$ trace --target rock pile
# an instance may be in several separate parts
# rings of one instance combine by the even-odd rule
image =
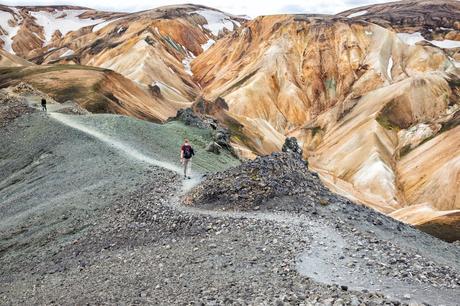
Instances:
[[[30,113],[35,111],[34,109],[27,105],[24,98],[14,93],[16,88],[13,88],[13,90],[7,88],[0,90],[0,127],[3,127],[7,125],[13,120],[25,114]]]
[[[195,205],[203,205],[212,204],[236,206],[242,209],[252,208],[260,205],[271,198],[286,196],[299,195],[309,193],[313,190],[325,194],[329,192],[321,183],[316,174],[308,171],[306,163],[295,153],[281,152],[283,153],[274,153],[268,156],[259,157],[252,161],[248,161],[236,167],[223,172],[208,175],[203,183],[193,189],[184,199],[185,203]]]
[[[208,129],[212,130],[212,136],[213,140],[207,146],[206,150],[219,155],[222,149],[226,149],[233,153],[233,150],[230,144],[230,135],[229,130],[219,125],[218,121],[214,118],[210,116],[197,113],[191,108],[187,108],[178,110],[176,116],[169,119],[170,120],[182,121],[186,125],[197,127],[203,129]]]
[[[303,152],[302,148],[299,145],[296,138],[294,137],[287,137],[285,140],[285,142],[282,147],[282,151],[285,152],[292,152],[302,156]]]
[[[217,128],[217,122],[211,118],[205,118],[197,114],[190,108],[186,108],[184,109],[179,109],[177,112],[176,116],[169,119],[170,121],[172,120],[181,121],[186,125],[192,126],[204,129],[213,128],[213,129]]]

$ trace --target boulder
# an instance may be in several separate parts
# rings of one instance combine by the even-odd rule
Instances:
[[[219,144],[213,141],[209,143],[205,149],[208,153],[209,152],[216,154],[220,154],[220,152],[222,148]]]
[[[294,137],[287,137],[283,145],[282,150],[284,152],[292,152],[297,154],[301,157],[303,153],[303,151],[301,147],[299,145],[296,138]]]

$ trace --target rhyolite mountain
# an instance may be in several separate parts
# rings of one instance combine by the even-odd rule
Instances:
[[[91,111],[118,113],[162,123],[182,108],[189,107],[215,117],[232,132],[232,144],[239,157],[250,158],[280,150],[286,137],[295,136],[301,143],[305,158],[329,188],[338,193],[444,238],[460,232],[460,118],[460,6],[458,1],[419,1],[395,2],[361,7],[334,15],[286,15],[262,16],[250,20],[198,5],[169,6],[136,13],[112,13],[74,7],[1,7],[0,39],[5,50],[0,55],[0,87],[6,87],[25,81],[60,101],[73,100]]]

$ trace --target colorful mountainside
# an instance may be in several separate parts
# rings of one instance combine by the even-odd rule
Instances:
[[[460,136],[460,5],[458,1],[420,1],[395,2],[358,8],[335,15],[287,15],[263,16],[250,20],[198,5],[169,6],[136,13],[111,13],[76,7],[0,7],[2,51],[0,58],[1,69],[0,88],[27,81],[61,102],[73,100],[93,112],[119,113],[162,123],[182,108],[190,107],[215,117],[232,130],[234,150],[244,159],[280,151],[286,137],[294,136],[300,141],[311,168],[319,173],[324,183],[334,191],[446,239],[455,240],[451,233],[459,233],[460,216]]]

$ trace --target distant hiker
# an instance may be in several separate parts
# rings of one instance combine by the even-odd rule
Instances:
[[[47,103],[45,98],[42,98],[41,101],[42,110],[45,111],[47,111],[46,103]]]
[[[184,166],[184,179],[186,178],[190,179],[190,176],[187,176],[187,168],[189,164],[192,157],[193,156],[195,155],[194,151],[190,144],[188,139],[184,139],[184,143],[181,147],[181,154],[180,152],[181,161]]]

